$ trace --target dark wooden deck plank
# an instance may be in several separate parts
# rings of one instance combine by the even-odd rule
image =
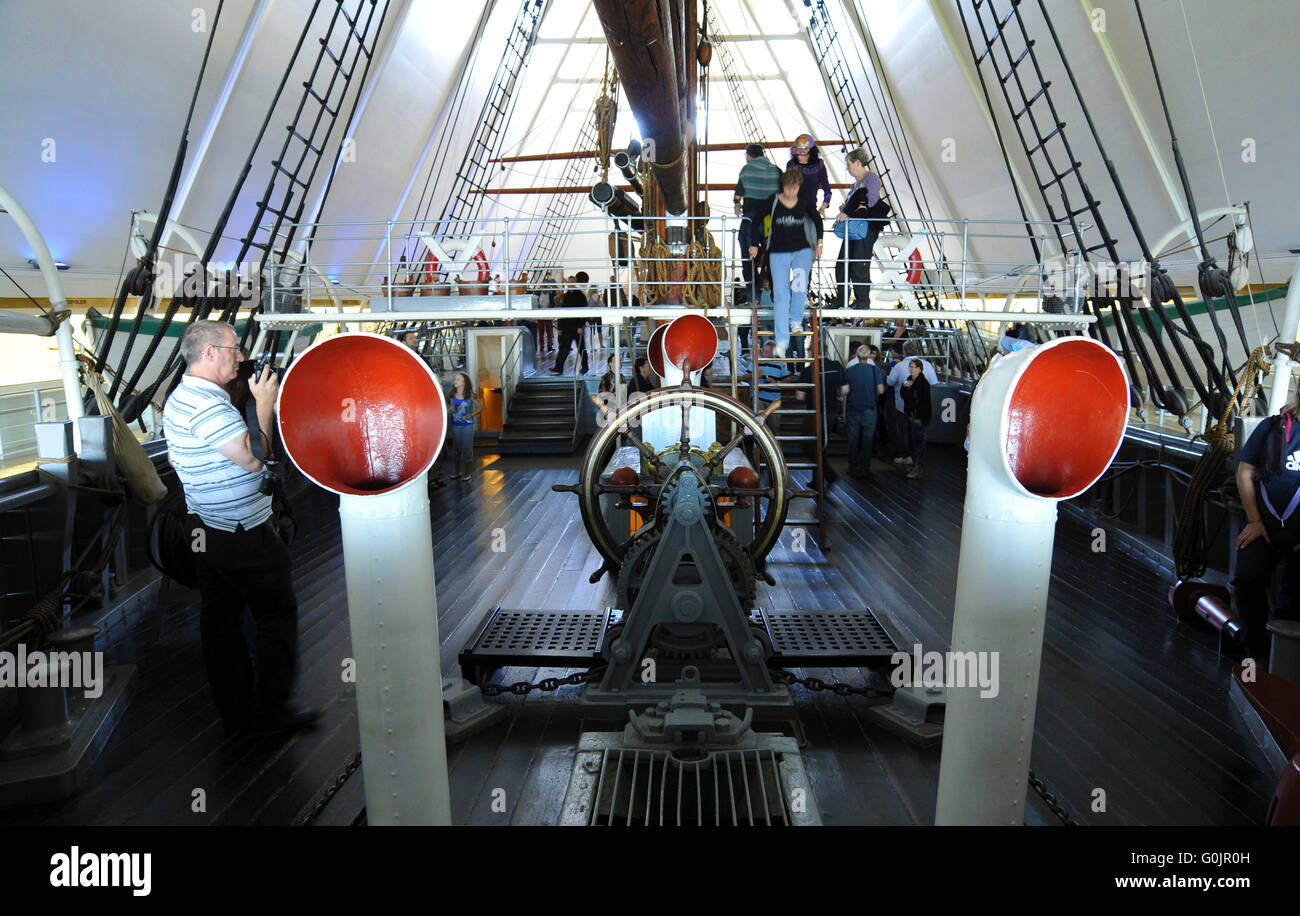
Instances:
[[[1034,752],[1034,768],[1082,822],[1101,824],[1257,823],[1273,787],[1252,739],[1226,697],[1226,662],[1217,656],[1214,634],[1174,623],[1163,605],[1167,583],[1136,557],[1119,550],[1093,555],[1089,526],[1063,519],[1057,533]],[[292,737],[223,739],[207,688],[198,639],[197,593],[174,589],[162,619],[146,614],[117,636],[108,660],[137,663],[136,692],[96,769],[97,783],[66,803],[0,814],[0,823],[287,823],[338,774],[358,742],[352,687],[341,682],[339,661],[351,652],[335,498],[318,493],[304,499],[305,532],[293,549],[300,614],[303,699],[327,707],[320,729]],[[952,448],[934,448],[923,481],[911,481],[879,462],[870,485],[841,475],[830,494],[835,506],[826,553],[809,536],[807,553],[794,552],[788,530],[770,559],[777,586],[760,585],[758,603],[774,608],[871,607],[887,616],[903,637],[943,650],[950,636],[965,486],[962,456]],[[525,457],[479,460],[473,482],[431,491],[443,670],[453,671],[456,656],[493,606],[598,608],[612,602],[613,583],[586,581],[598,563],[570,495],[551,493],[550,484],[573,481],[575,460]],[[492,699],[510,710],[509,720],[449,748],[454,823],[553,823],[558,816],[584,715],[576,704],[580,688],[566,687],[556,695]],[[867,720],[862,702],[794,688],[809,745],[804,760],[826,823],[932,823],[940,757],[938,749],[918,749]],[[513,668],[500,673],[507,682],[563,674],[555,669]],[[1055,823],[1045,805],[1031,793],[1026,816],[1029,823]],[[862,684],[862,671],[812,669],[802,673]],[[208,812],[190,812],[190,789],[208,788]],[[1109,812],[1090,812],[1091,790],[1107,788]],[[505,789],[507,812],[491,812],[491,788]],[[506,551],[491,552],[492,532],[506,531]]]

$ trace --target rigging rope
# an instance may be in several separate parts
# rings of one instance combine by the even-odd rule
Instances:
[[[1243,404],[1254,397],[1261,376],[1269,373],[1272,366],[1266,361],[1263,347],[1257,347],[1251,353],[1242,370],[1241,378],[1221,416],[1211,428],[1197,438],[1204,438],[1210,446],[1195,466],[1182,507],[1179,512],[1173,545],[1173,555],[1179,580],[1200,578],[1208,567],[1205,557],[1208,541],[1203,510],[1206,497],[1211,488],[1219,479],[1225,463],[1235,451],[1235,437],[1228,429],[1228,422],[1238,404]]]
[[[607,46],[605,65],[602,71],[601,91],[594,104],[593,111],[596,130],[596,159],[602,170],[602,182],[608,181],[611,154],[614,130],[617,113],[617,103],[608,90],[613,80],[610,71],[609,51]]]
[[[1185,7],[1183,0],[1179,0],[1179,4],[1186,30],[1190,49],[1206,115],[1211,138],[1212,148],[1214,149],[1225,193],[1225,200],[1228,206],[1232,206],[1232,201],[1227,182],[1220,149],[1218,145],[1210,108],[1203,78],[1199,67],[1199,63]]]
[[[683,301],[687,304],[706,309],[721,306],[721,290],[722,274],[721,251],[711,233],[706,233],[704,241],[697,240],[691,242],[686,251],[687,267],[686,281],[683,290]]]
[[[156,335],[155,340],[161,339],[180,305],[184,303],[192,310],[188,324],[207,319],[216,304],[216,298],[207,296],[206,265],[210,264],[217,248],[221,241],[235,205],[251,170],[254,158],[261,143],[316,16],[321,0],[315,0],[286,66],[234,186],[211,232],[208,242],[199,258],[199,279],[179,296],[173,296]],[[180,358],[181,339],[177,338],[163,368],[153,383],[138,396],[132,409],[152,400],[163,385],[168,382],[165,396],[178,384],[184,368]],[[257,226],[256,218],[247,239],[240,239],[243,244],[235,263],[243,260]],[[225,317],[227,310],[223,309],[223,320],[230,320]]]
[[[118,329],[128,293],[140,296],[136,314],[108,393],[108,400],[116,398],[133,347],[146,316],[152,307],[155,293],[152,280],[156,254],[170,214],[188,147],[189,130],[225,0],[220,0],[212,23],[186,115],[172,169],[147,250],[119,288],[100,355],[95,367],[96,373],[103,373],[112,343]],[[148,360],[147,356],[140,361],[141,369]],[[150,354],[157,347],[155,338]],[[135,382],[140,374],[137,370]]]

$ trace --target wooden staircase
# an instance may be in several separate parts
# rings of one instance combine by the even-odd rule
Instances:
[[[578,403],[585,386],[579,378],[536,378],[521,381],[516,388],[510,402],[508,415],[497,441],[498,452],[502,454],[571,454],[576,450],[578,422]]]

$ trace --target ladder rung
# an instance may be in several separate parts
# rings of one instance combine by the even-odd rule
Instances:
[[[365,46],[365,40],[362,34],[357,31],[356,26],[357,22],[360,18],[360,12],[355,19],[349,17],[344,9],[339,11],[343,19],[348,22],[351,34],[356,37],[360,46],[360,51],[370,57],[370,52]]]
[[[307,90],[308,94],[317,100],[321,107],[333,117],[337,117],[337,110],[329,106],[326,99],[319,94],[309,82],[304,81],[303,85]]]
[[[298,178],[296,173],[283,166],[281,160],[272,160],[273,167],[288,177],[290,181],[299,185],[305,190],[308,186],[307,183]]]
[[[1045,190],[1053,185],[1058,183],[1069,175],[1074,174],[1081,164],[1075,161],[1072,168],[1066,170],[1060,173],[1054,173],[1054,177],[1040,186],[1040,190]]]
[[[1032,40],[1027,43],[1025,48],[1020,55],[1010,62],[1009,68],[1004,75],[1000,76],[1000,82],[1005,84],[1015,72],[1020,62],[1028,55],[1033,44]]]
[[[351,73],[343,68],[343,62],[339,57],[335,55],[330,47],[326,38],[319,38],[318,41],[322,45],[323,51],[335,64],[338,74],[342,75],[346,83],[351,80]]]
[[[1038,143],[1034,147],[1027,151],[1027,155],[1031,155],[1044,147],[1045,144],[1057,134],[1059,133],[1064,126],[1064,122],[1058,122],[1054,128],[1045,136],[1040,138]]]
[[[270,212],[282,218],[287,218],[287,208],[282,210],[272,206],[267,201],[262,201],[257,204],[263,213]]]
[[[816,441],[817,437],[815,436],[791,435],[780,435],[775,437],[778,442],[812,441]]]
[[[1038,91],[1033,96],[1026,100],[1025,105],[1021,108],[1019,112],[1013,114],[1013,119],[1017,120],[1024,115],[1032,104],[1045,94],[1047,90],[1051,85],[1051,81],[1046,81]]]
[[[314,152],[319,156],[321,155],[321,150],[314,146],[310,139],[302,134],[292,125],[288,125],[287,128],[290,132],[292,136],[297,137],[306,147]]]

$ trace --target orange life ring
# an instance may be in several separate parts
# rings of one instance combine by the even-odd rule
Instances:
[[[923,268],[923,263],[918,249],[914,249],[907,259],[908,272],[906,278],[908,283],[915,285],[921,280]]]
[[[424,282],[428,284],[432,284],[439,269],[440,264],[438,260],[432,252],[428,252],[424,261]]]
[[[488,283],[491,278],[489,263],[484,253],[481,250],[474,255],[473,260],[478,262],[478,283]]]

